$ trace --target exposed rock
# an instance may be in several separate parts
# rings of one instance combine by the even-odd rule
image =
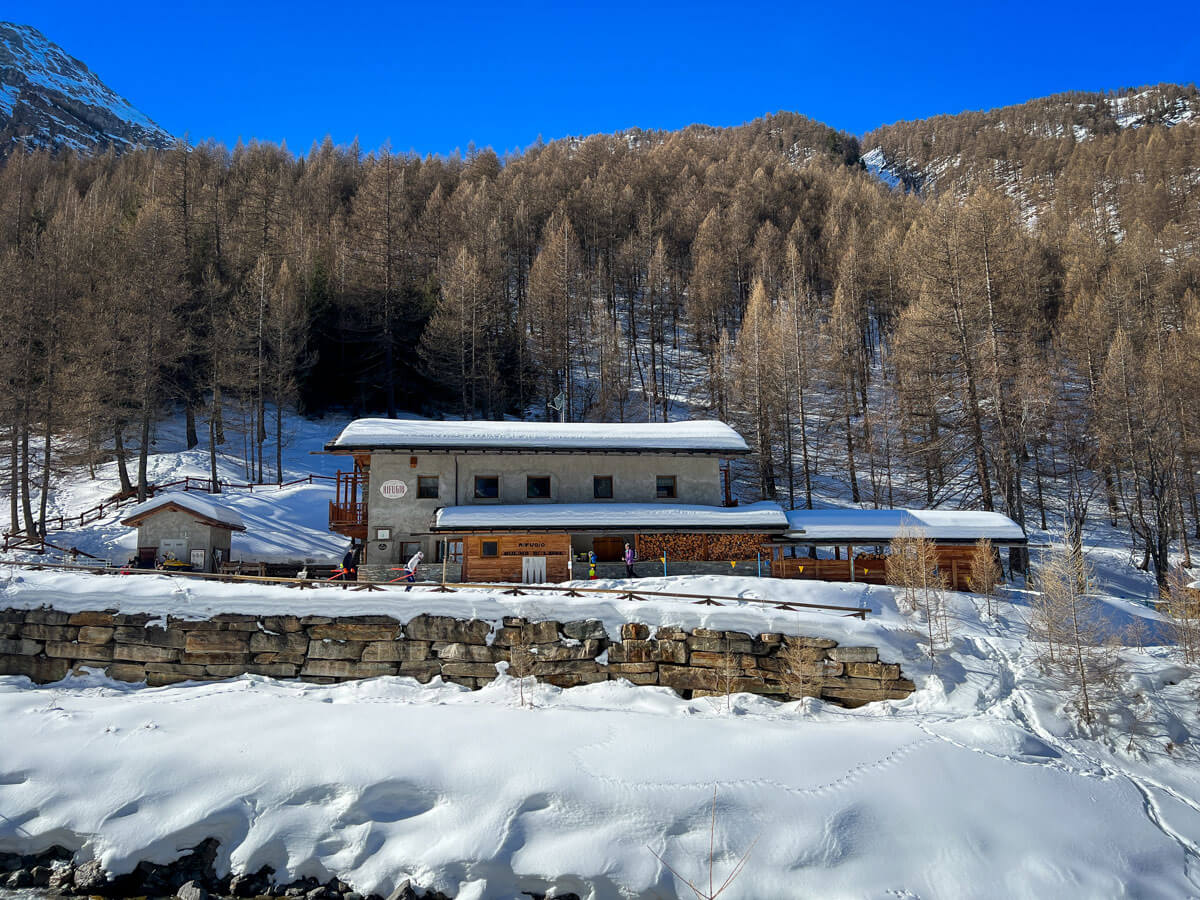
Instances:
[[[44,607],[38,609],[30,610],[25,613],[24,623],[34,625],[65,625],[69,623],[70,614],[49,608]]]
[[[4,638],[6,639],[0,639],[0,654],[9,655],[28,656],[32,656],[41,652],[43,648],[43,644],[33,640],[23,638],[17,639]]]
[[[387,900],[421,900],[411,886],[409,880],[406,880],[401,883],[388,895]]]
[[[244,632],[223,631],[216,632],[193,631],[188,632],[184,649],[189,653],[234,652],[247,652],[249,648],[249,635]]]
[[[339,678],[362,678],[396,674],[397,668],[394,664],[386,663],[373,663],[334,659],[310,659],[301,670],[301,676],[325,676]]]
[[[176,897],[180,900],[208,900],[209,895],[207,890],[193,881],[189,881],[179,887],[176,893]]]
[[[646,641],[649,637],[649,627],[642,623],[624,623],[621,627],[620,632],[622,641]]]
[[[22,630],[24,637],[39,641],[66,641],[73,640],[79,630],[66,625],[48,625],[27,623]]]
[[[42,656],[24,655],[0,655],[0,675],[24,675],[38,683],[48,683],[60,680],[65,677],[70,668],[69,661],[65,659],[53,659]]]
[[[603,621],[593,620],[578,620],[564,623],[561,627],[563,635],[569,638],[582,641],[593,640],[605,641],[608,637]]]
[[[174,628],[166,629],[159,627],[152,627],[148,628],[129,625],[120,625],[115,628],[113,638],[117,643],[126,644],[139,644],[180,649],[184,647],[186,635],[181,631]]]
[[[160,646],[117,643],[113,650],[113,660],[137,662],[172,662],[178,660],[180,651],[173,648]]]
[[[44,651],[47,657],[78,660],[86,658],[101,663],[112,661],[114,649],[113,645],[80,644],[73,642],[47,642]]]
[[[71,614],[67,623],[78,626],[110,626],[114,624],[114,611],[87,611]]]
[[[318,640],[314,639],[309,641],[307,655],[310,660],[360,660],[363,654],[365,645],[361,642],[350,642],[330,640]]]
[[[335,640],[358,641],[390,641],[395,639],[401,631],[398,624],[387,625],[349,623],[339,622],[334,624],[312,626],[308,629],[308,633],[311,638],[322,640],[326,639]]]
[[[369,642],[365,645],[362,656],[362,662],[409,662],[422,661],[428,659],[432,642],[409,640],[395,640],[389,641]]]
[[[508,658],[514,641],[528,648],[535,678],[563,687],[622,677],[636,684],[661,684],[688,696],[742,691],[785,696],[782,653],[787,649],[805,684],[792,690],[848,705],[906,696],[914,689],[896,664],[879,662],[876,647],[841,647],[825,638],[661,626],[653,632],[643,623],[626,623],[621,629],[623,641],[611,642],[599,620],[529,621],[522,617],[504,617],[505,625],[492,636],[488,622],[422,614],[409,622],[403,638],[395,619],[389,616],[319,617],[225,615],[204,621],[168,617],[168,628],[150,624],[150,616],[109,613],[77,614],[80,622],[112,622],[108,624],[57,625],[64,614],[46,610],[0,610],[5,646],[26,653],[0,653],[0,674],[22,674],[45,684],[83,666],[103,667],[111,678],[159,686],[190,680],[208,681],[249,674],[322,683],[399,674],[426,683],[435,677],[476,689],[494,681],[497,662]],[[36,640],[28,635],[76,634],[98,643],[75,640]]]
[[[99,860],[92,860],[74,868],[71,884],[78,893],[95,893],[107,883],[107,877],[102,865]]]
[[[490,628],[487,622],[479,620],[460,620],[445,616],[420,615],[411,620],[405,627],[405,634],[409,639],[451,643],[485,644]]]
[[[835,647],[828,651],[829,658],[842,663],[857,662],[873,663],[878,661],[878,649],[873,647]]]
[[[250,651],[254,653],[273,652],[302,653],[306,652],[310,641],[303,633],[295,632],[272,634],[258,632],[251,634],[249,646]]]
[[[113,148],[119,151],[138,145],[162,148],[170,146],[172,137],[108,87],[80,61],[73,58],[31,26],[0,22],[0,94],[8,94],[10,99],[0,110],[0,145],[6,149],[16,144],[30,150],[44,148],[54,150],[66,148],[84,152]]]
[[[492,663],[498,661],[501,657],[500,651],[492,647],[459,643],[452,643],[443,645],[433,644],[432,647],[439,659],[458,662],[469,662]]]
[[[241,873],[232,876],[229,885],[230,894],[235,897],[248,898],[266,894],[271,886],[271,876],[275,872],[270,866],[265,866],[257,872],[252,874]]]

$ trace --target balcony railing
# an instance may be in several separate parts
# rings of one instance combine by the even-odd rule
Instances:
[[[358,470],[351,472],[337,472],[335,499],[329,503],[329,530],[362,540],[366,537],[368,512],[367,503],[362,499],[367,485],[367,472]]]

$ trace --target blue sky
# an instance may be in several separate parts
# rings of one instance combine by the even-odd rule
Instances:
[[[614,131],[629,127],[676,129],[695,122],[732,126],[780,109],[795,111],[856,134],[897,120],[999,106],[1069,89],[1097,90],[1168,81],[1200,81],[1200,40],[1192,4],[841,4],[770,6],[750,2],[673,4],[380,3],[132,2],[111,4],[7,0],[0,17],[39,28],[172,134],[234,142],[240,138],[281,141],[300,154],[327,134],[340,144],[358,137],[365,150],[389,141],[397,152],[449,153],[473,143],[503,151],[567,135]]]

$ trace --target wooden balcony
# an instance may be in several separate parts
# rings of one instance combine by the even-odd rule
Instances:
[[[368,507],[363,498],[367,484],[367,473],[357,469],[352,472],[337,472],[335,500],[329,502],[329,530],[354,539],[365,541],[367,535]]]

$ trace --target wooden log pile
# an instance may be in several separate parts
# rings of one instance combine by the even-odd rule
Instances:
[[[669,561],[718,561],[755,559],[760,552],[768,559],[771,553],[767,536],[762,534],[681,534],[662,533],[658,534],[639,534],[636,539],[636,552],[640,559],[659,559],[665,554]]]

